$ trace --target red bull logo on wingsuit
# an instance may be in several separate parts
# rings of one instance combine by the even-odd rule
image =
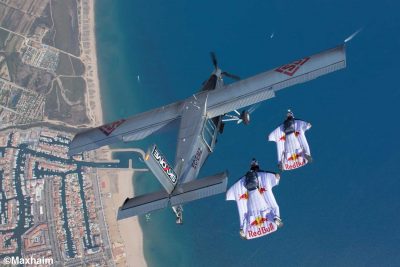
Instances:
[[[263,226],[261,227],[256,231],[249,230],[248,232],[248,236],[252,238],[267,234],[275,230],[274,225],[272,223],[268,223],[270,224],[267,227]]]
[[[302,162],[297,162],[297,161],[290,165],[290,164],[285,163],[285,169],[288,170],[289,170],[301,167],[301,166],[305,165],[306,161],[305,160]]]
[[[248,199],[248,198],[248,192],[245,193],[239,196],[239,200],[243,200],[241,199],[246,200]]]
[[[280,137],[279,141],[285,141],[286,139],[286,135],[284,134]],[[300,134],[301,133],[297,131],[293,133],[296,135],[294,136],[298,137]]]
[[[171,181],[171,182],[175,184],[177,180],[177,176],[174,171],[167,162],[165,158],[157,148],[155,145],[152,151],[152,155],[164,172],[169,178]]]
[[[252,227],[253,226],[261,227],[259,226],[261,225],[269,219],[259,216],[258,218],[257,216],[253,222],[251,222]]]
[[[264,187],[261,187],[257,190],[259,190],[259,194],[260,192],[261,194],[267,191]]]
[[[288,158],[289,162],[291,159],[292,161],[296,160],[299,156],[302,156],[300,154],[294,153],[291,155],[292,156]]]

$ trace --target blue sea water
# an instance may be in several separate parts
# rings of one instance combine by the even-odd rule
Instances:
[[[347,68],[305,84],[295,86],[278,93],[276,98],[262,104],[252,116],[252,123],[248,126],[227,125],[214,153],[210,156],[202,170],[200,176],[210,175],[226,169],[230,172],[229,186],[246,171],[252,156],[259,160],[263,169],[276,170],[276,152],[274,143],[268,143],[265,136],[282,121],[287,108],[292,108],[297,116],[312,123],[313,127],[307,134],[314,159],[314,163],[295,171],[283,173],[280,185],[274,191],[286,226],[268,237],[247,241],[239,239],[239,222],[235,202],[224,202],[224,194],[185,205],[184,226],[175,225],[174,216],[170,210],[152,213],[149,221],[139,218],[144,234],[145,255],[148,266],[400,266],[400,179],[400,137],[399,107],[400,91],[398,80],[400,56],[400,3],[394,0],[372,1],[350,0],[274,1],[120,1],[96,1],[96,33],[100,80],[106,121],[116,120],[187,97],[196,92],[213,69],[208,52],[216,51],[221,68],[244,78],[339,44],[354,31],[363,26],[363,30],[347,47]],[[140,142],[122,145],[146,148],[152,143],[156,142],[172,161],[174,155],[176,132],[157,137],[153,137]],[[137,193],[149,192],[160,188],[155,178],[148,174],[139,174],[134,177]]]

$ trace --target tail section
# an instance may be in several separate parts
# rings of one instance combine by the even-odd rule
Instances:
[[[217,174],[201,179],[199,179],[186,183],[180,185],[175,189],[170,198],[170,202],[172,206],[180,205],[185,203],[204,198],[226,192],[228,178],[228,174],[229,173],[225,172]]]
[[[196,180],[177,186],[171,195],[164,191],[161,191],[140,196],[126,200],[119,209],[117,217],[118,220],[124,219],[130,217],[148,213],[149,212],[165,208],[169,206],[177,206],[196,200],[226,192],[228,177],[228,172],[224,172],[201,179]]]
[[[129,199],[127,199],[119,209],[117,216],[117,220],[119,220],[138,215],[145,214],[152,211],[166,208],[169,204],[169,197],[168,193],[163,190],[158,192],[148,194]]]

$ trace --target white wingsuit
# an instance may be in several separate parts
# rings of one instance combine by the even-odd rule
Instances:
[[[301,167],[305,165],[311,161],[311,155],[309,146],[307,140],[305,136],[305,131],[311,128],[311,124],[307,122],[300,120],[295,120],[294,117],[289,127],[287,127],[283,124],[278,127],[268,135],[268,140],[276,142],[277,146],[278,161],[278,165],[281,170],[292,170]],[[288,121],[287,119],[285,123]]]
[[[281,222],[279,218],[280,216],[279,207],[272,192],[273,187],[279,184],[280,175],[270,172],[259,171],[254,173],[257,175],[258,185],[254,190],[249,190],[246,187],[246,175],[241,178],[227,191],[226,200],[236,200],[239,213],[241,234],[243,238],[250,239],[257,238],[271,233],[277,230],[279,223]],[[277,218],[280,222],[276,222]]]

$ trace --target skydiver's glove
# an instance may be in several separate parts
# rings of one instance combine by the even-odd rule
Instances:
[[[246,236],[243,230],[244,229],[240,229],[239,233],[241,238],[244,239],[246,239]]]
[[[310,164],[311,163],[312,163],[313,160],[311,156],[307,154],[304,155],[304,156]]]
[[[280,217],[276,216],[274,219],[274,221],[278,228],[284,227],[283,226],[283,222]]]

